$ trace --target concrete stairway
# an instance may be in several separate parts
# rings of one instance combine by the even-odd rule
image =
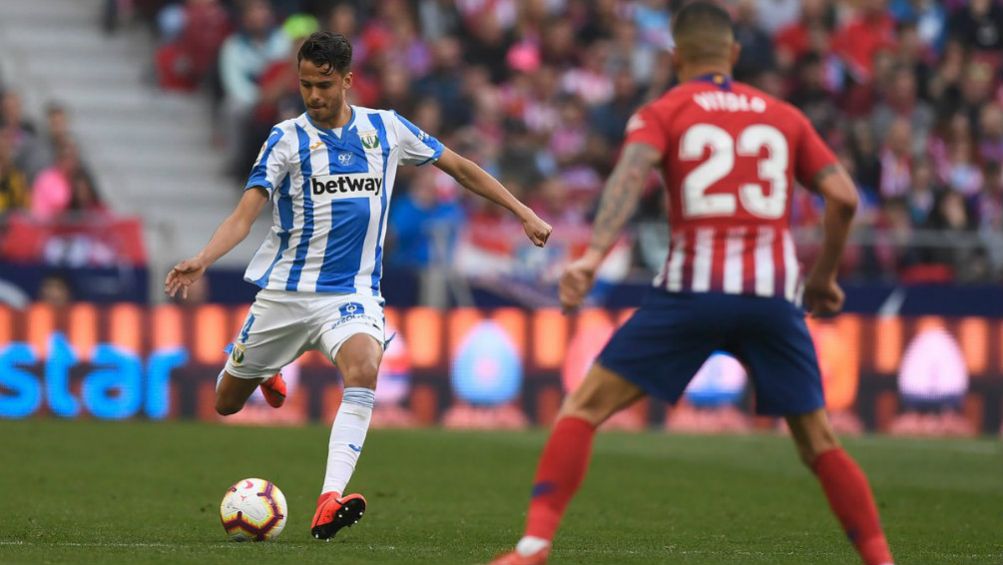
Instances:
[[[41,122],[45,103],[55,99],[70,108],[73,128],[105,200],[116,213],[142,216],[150,261],[151,289],[158,288],[172,262],[197,252],[239,198],[239,186],[223,175],[223,154],[212,147],[209,106],[203,96],[163,93],[151,84],[153,40],[144,29],[126,29],[107,37],[97,25],[103,0],[0,0],[0,78],[23,95],[27,114]],[[237,267],[246,264],[271,222],[264,213],[247,240],[221,261],[221,265]]]

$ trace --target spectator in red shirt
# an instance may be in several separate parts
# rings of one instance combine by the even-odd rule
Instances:
[[[861,84],[869,84],[873,77],[875,55],[883,50],[890,49],[895,45],[895,22],[887,8],[886,0],[865,0],[862,4],[860,14],[836,34],[833,45],[834,49],[844,60],[852,76]]]
[[[804,0],[800,21],[781,29],[774,38],[778,66],[782,69],[791,69],[795,64],[812,50],[811,36],[820,32],[828,36],[833,28],[834,16],[832,6],[824,0]]]

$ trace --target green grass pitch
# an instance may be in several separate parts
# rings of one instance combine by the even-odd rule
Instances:
[[[366,564],[480,564],[515,542],[521,530],[531,478],[545,433],[431,431],[372,431],[352,486],[366,495],[370,504],[364,520],[328,543],[311,540],[308,531],[326,455],[328,428],[318,426],[290,429],[235,427],[190,423],[113,423],[36,420],[0,423],[0,563],[37,564]],[[838,528],[813,477],[799,465],[789,439],[771,436],[711,437],[602,433],[597,440],[591,471],[557,538],[552,564],[793,565],[851,565],[858,562]],[[847,441],[847,447],[869,473],[899,565],[1003,565],[1003,459],[999,440],[931,441],[866,438]],[[229,484],[251,475],[273,480],[285,491],[291,510],[286,529],[276,543],[227,543],[218,519],[218,503]]]

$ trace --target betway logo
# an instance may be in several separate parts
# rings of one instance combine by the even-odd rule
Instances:
[[[312,195],[316,197],[336,199],[345,198],[355,198],[369,196],[379,196],[382,188],[383,179],[375,175],[364,173],[356,173],[352,174],[316,176],[310,178]]]

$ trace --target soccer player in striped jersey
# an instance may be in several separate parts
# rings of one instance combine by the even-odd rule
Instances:
[[[628,123],[625,147],[605,187],[588,252],[564,271],[558,288],[564,308],[576,309],[592,285],[596,269],[633,212],[652,168],[659,169],[668,191],[671,238],[669,255],[645,302],[608,343],[580,386],[566,398],[539,462],[524,535],[513,551],[497,559],[493,565],[543,565],[566,507],[585,476],[595,429],[613,414],[648,394],[674,404],[706,358],[716,350],[728,351],[746,365],[755,386],[757,412],[785,417],[803,462],[817,475],[833,511],[866,565],[891,565],[892,559],[867,479],[854,460],[841,449],[826,416],[818,364],[800,301],[816,316],[839,312],[845,298],[836,281],[837,269],[858,200],[853,182],[803,115],[794,107],[729,78],[739,52],[728,13],[711,1],[698,0],[674,14],[674,64],[681,84],[636,113]],[[803,285],[789,229],[791,196],[795,180],[822,196],[825,202],[823,251]]]
[[[352,46],[342,35],[320,32],[311,35],[298,52],[298,72],[306,113],[274,127],[263,146],[235,211],[222,223],[201,253],[176,265],[165,280],[167,294],[183,293],[208,267],[246,237],[255,218],[271,199],[273,203],[273,227],[247,268],[244,279],[261,288],[232,347],[227,363],[216,382],[216,410],[224,416],[239,411],[255,388],[261,387],[269,404],[278,408],[285,399],[285,385],[278,371],[308,349],[319,349],[339,368],[345,387],[342,402],[332,426],[325,477],[310,531],[315,538],[329,539],[342,527],[352,525],[362,517],[366,503],[361,494],[345,495],[345,489],[361,453],[371,417],[378,369],[385,346],[383,303],[380,286],[387,215],[398,165],[433,163],[469,190],[506,208],[522,220],[526,235],[535,245],[544,246],[552,228],[477,165],[455,153],[395,112],[348,105],[345,93],[352,87]]]

